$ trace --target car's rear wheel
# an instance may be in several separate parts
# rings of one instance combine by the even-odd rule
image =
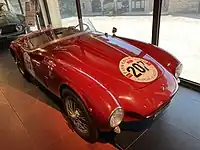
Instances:
[[[14,57],[15,61],[16,64],[18,69],[24,78],[29,82],[31,81],[31,76],[25,68],[23,64],[21,62],[17,57]]]
[[[76,133],[84,139],[89,142],[96,142],[99,136],[98,130],[97,129],[93,123],[91,118],[84,104],[77,94],[71,90],[67,88],[64,88],[61,93],[64,104],[64,109],[67,119],[67,120],[71,125]]]

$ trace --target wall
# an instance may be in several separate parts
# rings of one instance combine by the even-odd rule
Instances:
[[[80,0],[82,11],[83,14],[87,14],[92,12],[92,5],[91,0]],[[85,8],[82,6],[85,5]]]
[[[169,7],[168,11],[171,12],[198,12],[199,4],[200,0],[169,0]]]

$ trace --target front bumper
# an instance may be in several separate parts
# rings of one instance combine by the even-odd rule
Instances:
[[[169,101],[168,103],[167,103],[162,106],[156,111],[154,112],[150,115],[146,117],[140,118],[136,119],[138,120],[132,121],[122,121],[120,125],[114,128],[113,131],[118,134],[122,131],[120,130],[127,130],[136,132],[140,132],[145,130],[151,127],[151,126],[157,118],[159,118],[164,112],[168,107],[170,103]]]
[[[149,120],[153,119],[154,121],[155,117],[156,119],[158,115],[159,117],[161,113],[162,114],[168,107],[171,101],[168,101],[168,102],[164,104],[159,108],[150,114],[146,116],[145,117],[139,114],[133,112],[132,114],[131,112],[126,114],[129,118],[132,118],[128,120],[126,120],[126,122],[130,122],[134,121],[132,122],[139,121],[147,120],[151,119]]]
[[[159,115],[160,117],[160,113],[161,114],[169,107],[170,101],[168,102],[162,106],[157,110],[150,115],[145,118],[148,119],[153,119],[153,120],[157,118]]]

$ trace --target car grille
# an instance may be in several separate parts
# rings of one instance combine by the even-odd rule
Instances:
[[[11,33],[16,32],[17,32],[16,28],[16,24],[10,24],[12,25],[8,25],[1,27],[0,28],[2,30],[1,33],[2,35]]]

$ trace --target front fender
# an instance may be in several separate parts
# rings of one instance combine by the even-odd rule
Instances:
[[[109,129],[109,120],[111,112],[117,107],[120,106],[118,102],[112,93],[105,87],[93,77],[92,77],[88,74],[87,73],[72,66],[68,66],[68,68],[61,74],[65,74],[63,80],[61,84],[65,84],[75,91],[77,95],[81,98],[92,118],[97,127],[101,130]]]
[[[161,48],[158,47],[154,45],[150,44],[135,40],[125,38],[121,37],[118,38],[120,38],[139,48],[151,56],[161,64],[171,73],[174,75],[175,75],[175,72],[176,68],[180,63],[180,61],[175,57],[171,54]]]

